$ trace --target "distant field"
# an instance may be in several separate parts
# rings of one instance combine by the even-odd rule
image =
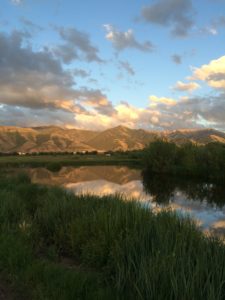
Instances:
[[[140,159],[131,157],[124,155],[118,155],[109,157],[104,155],[46,155],[42,155],[38,156],[0,156],[0,167],[47,167],[51,164],[58,164],[58,166],[66,166],[71,165],[69,166],[92,165],[98,165],[103,164],[110,165],[135,164],[133,165],[140,164]]]

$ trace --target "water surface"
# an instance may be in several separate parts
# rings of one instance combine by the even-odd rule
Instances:
[[[214,184],[185,180],[179,180],[168,177],[152,177],[143,173],[139,170],[121,166],[86,166],[82,167],[64,167],[58,172],[52,172],[44,168],[29,169],[28,172],[33,182],[49,185],[56,185],[61,186],[72,191],[76,194],[83,193],[90,193],[96,195],[103,195],[119,193],[130,199],[134,199],[147,203],[154,209],[160,209],[164,207],[180,212],[183,214],[188,214],[195,219],[204,231],[209,231],[219,235],[224,235],[225,231],[225,188]]]

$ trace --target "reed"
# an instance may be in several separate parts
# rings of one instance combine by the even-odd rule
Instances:
[[[149,299],[225,299],[225,247],[220,239],[203,235],[194,222],[189,217],[182,217],[170,211],[163,211],[156,214],[139,203],[134,201],[129,201],[120,195],[100,197],[89,195],[76,196],[65,190],[53,187],[50,188],[32,184],[26,174],[15,178],[9,177],[1,178],[0,183],[0,277],[7,281],[16,294],[16,299]]]

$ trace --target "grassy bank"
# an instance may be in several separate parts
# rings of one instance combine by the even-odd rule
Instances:
[[[116,155],[109,157],[102,155],[63,155],[65,156],[59,155],[37,155],[35,156],[0,156],[0,168],[17,167],[46,167],[53,171],[58,170],[63,166],[74,166],[97,165],[141,165],[141,158],[132,157],[128,155]]]
[[[55,188],[49,188],[32,184],[24,174],[14,178],[1,178],[0,183],[0,276],[17,299],[159,299],[225,299],[225,247],[218,239],[204,236],[196,227],[190,219],[182,219],[171,212],[162,212],[156,215],[136,202],[125,202],[119,196],[98,198],[93,196],[75,196],[61,189]]]

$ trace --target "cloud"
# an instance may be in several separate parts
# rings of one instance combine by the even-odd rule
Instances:
[[[189,78],[192,80],[198,80],[205,81],[210,87],[218,89],[225,89],[225,56],[223,56],[215,60],[210,61],[209,63],[204,65],[199,68],[194,68],[193,71],[193,75]]]
[[[72,62],[74,60],[80,58],[78,59],[83,59],[89,62],[96,62],[100,63],[104,62],[99,56],[99,49],[96,47],[91,43],[89,35],[87,33],[80,31],[75,28],[69,27],[68,28],[62,27],[55,27],[56,30],[60,36],[64,43],[54,48],[53,50],[56,56],[61,58],[63,62],[67,64]]]
[[[107,23],[104,27],[107,33],[106,34],[106,39],[110,41],[115,49],[118,51],[120,51],[124,50],[128,48],[132,48],[145,52],[151,52],[155,49],[154,48],[153,44],[149,41],[141,42],[137,41],[132,30],[133,29],[129,29],[125,32],[119,31],[111,25]]]
[[[74,69],[73,71],[73,75],[76,76],[80,77],[85,78],[90,76],[90,73],[85,70],[81,69]]]
[[[184,37],[188,35],[189,32],[193,25],[192,15],[193,15],[192,0],[158,0],[156,3],[143,7],[141,14],[142,18],[147,22],[154,24],[159,25],[166,27],[170,26],[173,35],[180,37]]]
[[[213,20],[212,22],[213,26],[218,27],[225,27],[225,16],[222,16],[218,17],[219,18]]]
[[[19,5],[23,4],[24,0],[11,0],[11,3],[15,5]]]
[[[184,83],[180,81],[179,80],[173,88],[174,90],[178,91],[187,92],[191,92],[195,90],[200,88],[200,85],[198,83],[194,82]]]
[[[21,16],[20,21],[24,26],[24,27],[32,32],[42,31],[43,29],[44,28],[34,23],[30,20],[24,17],[22,17]]]
[[[203,27],[199,29],[200,33],[203,34],[212,35],[214,36],[218,34],[218,31],[216,27],[214,26],[205,26],[207,27]]]
[[[78,88],[76,84],[76,76],[87,76],[81,69],[70,70],[63,67],[62,61],[46,48],[35,50],[30,46],[29,36],[18,30],[8,34],[0,32],[0,124],[31,126],[54,124],[64,126],[94,129],[103,129],[122,124],[132,128],[163,129],[191,128],[212,126],[219,129],[225,130],[225,93],[224,89],[225,57],[214,60],[207,64],[193,70],[192,77],[196,80],[204,81],[215,89],[219,89],[220,94],[197,97],[184,97],[176,99],[151,95],[149,105],[143,108],[137,107],[124,102],[114,105],[100,89]],[[186,88],[188,84],[183,83],[179,85]]]
[[[74,74],[68,70],[63,69],[60,61],[55,58],[51,52],[46,49],[35,51],[28,45],[27,47],[25,41],[27,37],[23,32],[15,31],[10,34],[5,34],[0,32],[0,91],[0,105],[4,105],[5,110],[10,111],[13,106],[27,111],[37,111],[41,115],[40,111],[47,112],[55,113],[58,117],[60,110],[63,116],[68,116],[69,113],[74,120],[75,114],[89,114],[95,112],[100,112],[107,115],[112,115],[114,111],[112,104],[100,90],[84,88],[75,88]]]
[[[176,111],[183,116],[185,111],[189,112],[189,116],[193,121],[195,125],[199,120],[203,120],[203,125],[206,127],[212,126],[225,131],[225,113],[224,115],[225,107],[225,94],[219,94],[221,95],[216,96],[194,97],[190,98],[186,101],[181,102],[176,108]]]
[[[82,105],[87,106],[91,108],[93,113],[93,109],[98,113],[110,116],[113,116],[115,110],[112,104],[103,93],[99,90],[96,90],[84,88],[79,90],[79,98]]]
[[[85,128],[101,130],[120,125],[126,126],[130,128],[153,128],[158,121],[159,112],[152,110],[142,108],[138,108],[127,103],[127,102],[123,102],[115,106],[115,112],[113,117],[100,114],[84,115],[80,114],[76,116],[75,125],[78,128]]]
[[[52,124],[63,127],[74,127],[74,115],[69,112],[64,111],[60,110],[42,109],[23,108],[16,106],[12,106],[4,105],[0,110],[0,125],[9,126],[18,126],[27,127],[40,126],[40,125],[44,126],[48,126]]]
[[[158,97],[154,95],[150,95],[152,96],[149,96],[150,104],[151,107],[155,107],[159,104],[164,104],[170,106],[172,106],[176,104],[177,103],[176,100],[172,99],[173,98],[162,97]]]
[[[208,28],[208,33],[213,35],[217,35],[220,29],[220,28],[224,28],[225,26],[225,16],[220,16],[216,18],[215,18],[211,21],[210,25],[206,27],[206,32],[207,34],[207,30]]]
[[[0,55],[2,59],[0,61],[0,87],[1,91],[0,98],[0,102],[5,104],[18,105],[26,107],[37,107],[37,108],[49,106],[50,107],[58,106],[55,100],[59,99],[62,97],[69,100],[73,93],[71,87],[73,83],[73,79],[69,73],[65,72],[59,62],[53,58],[51,54],[47,51],[33,52],[30,47],[23,47],[24,39],[24,34],[15,30],[11,35],[6,35],[0,32]]]
[[[131,65],[130,66],[129,62],[125,61],[119,61],[119,64],[120,68],[121,68],[126,71],[129,75],[134,76],[135,74],[135,72]]]
[[[180,65],[178,64],[182,64],[182,56],[177,54],[173,54],[171,57],[171,58],[174,63]]]

